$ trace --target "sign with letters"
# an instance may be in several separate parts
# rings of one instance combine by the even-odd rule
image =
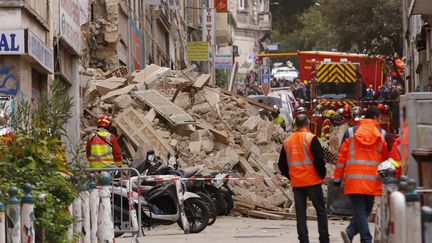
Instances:
[[[80,6],[78,0],[60,0],[60,37],[64,40],[72,47],[74,51],[78,54],[80,53],[80,35],[81,31],[80,26]]]
[[[25,40],[24,29],[17,29],[13,30],[0,30],[0,55],[17,55],[24,54],[25,52]]]
[[[34,59],[43,67],[49,72],[53,74],[54,68],[53,51],[48,48],[37,36],[32,33],[33,32],[28,31],[28,54]]]

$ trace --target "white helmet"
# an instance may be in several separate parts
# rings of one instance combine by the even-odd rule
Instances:
[[[394,177],[396,173],[396,170],[394,165],[388,160],[386,160],[379,164],[377,171],[378,174],[382,177]]]

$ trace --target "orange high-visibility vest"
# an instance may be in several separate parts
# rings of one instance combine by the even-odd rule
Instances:
[[[320,177],[313,163],[313,156],[310,151],[310,147],[312,140],[315,135],[307,131],[307,129],[299,129],[287,138],[284,142],[284,148],[286,152],[286,157],[288,165],[291,182],[292,187],[303,187],[317,185],[322,183],[323,181]]]
[[[345,139],[341,145],[334,175],[336,181],[344,180],[344,194],[356,194],[381,195],[382,191],[382,179],[377,173],[377,169],[380,163],[387,159],[388,153],[387,144],[385,140],[385,130],[378,130],[377,123],[370,119],[360,120],[360,126],[355,133],[353,128],[348,128],[349,138]],[[363,135],[363,137],[369,144],[365,144],[354,135],[360,131]]]
[[[112,144],[108,144],[111,138],[111,133],[104,131],[95,131],[90,136],[91,141],[90,146],[91,146],[90,153],[88,160],[90,164],[90,168],[104,168],[110,165],[116,165],[114,160]]]

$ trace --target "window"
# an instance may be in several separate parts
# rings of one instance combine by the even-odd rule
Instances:
[[[238,0],[239,6],[238,4],[238,9],[241,10],[245,10],[245,3],[246,5],[245,1],[247,0]]]
[[[38,107],[40,103],[43,93],[46,92],[46,89],[47,75],[42,74],[37,71],[33,69],[32,70],[32,102],[35,107]]]
[[[342,98],[353,99],[357,98],[357,89],[358,85],[355,83],[318,83],[316,87],[316,92],[317,98],[321,98],[340,99]]]

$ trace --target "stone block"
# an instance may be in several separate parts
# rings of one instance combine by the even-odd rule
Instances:
[[[125,109],[131,106],[133,102],[133,100],[128,94],[124,94],[115,98],[113,101],[116,106],[122,109]]]
[[[196,113],[202,115],[203,115],[210,112],[211,110],[212,112],[212,108],[208,103],[204,102],[206,103],[202,103],[197,105],[192,106],[192,110]]]
[[[243,128],[248,132],[254,132],[257,128],[262,121],[263,123],[263,120],[258,116],[250,116],[242,125]]]
[[[272,132],[274,128],[274,125],[270,122],[263,122],[258,125],[257,134],[257,143],[260,144],[267,144],[271,143],[272,136]]]
[[[188,147],[189,147],[190,152],[193,154],[199,154],[201,150],[201,141],[193,141],[191,142],[190,142]]]
[[[223,170],[230,170],[238,163],[240,159],[236,151],[231,147],[225,147],[227,148],[220,150],[216,155],[216,160],[215,158],[216,165],[214,166],[218,169]]]
[[[149,110],[145,116],[146,119],[151,122],[155,119],[156,115],[156,113],[153,108]]]
[[[286,202],[288,200],[286,196],[281,192],[280,191],[273,194],[273,195],[268,198],[267,197],[267,202],[271,203],[269,204],[276,207],[283,207],[283,206]]]
[[[213,140],[213,135],[210,131],[206,129],[201,129],[203,130],[197,130],[191,133],[190,138],[191,141],[210,140]]]

